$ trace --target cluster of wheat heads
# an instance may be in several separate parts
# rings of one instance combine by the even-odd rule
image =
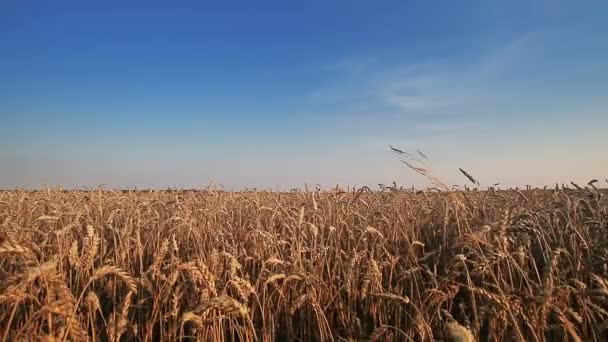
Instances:
[[[602,340],[608,337],[608,202],[598,191],[558,190],[463,192],[280,192],[153,191],[0,191],[0,340],[142,340],[262,341],[283,340],[318,341],[334,340],[423,341],[438,339],[460,341],[547,340]]]

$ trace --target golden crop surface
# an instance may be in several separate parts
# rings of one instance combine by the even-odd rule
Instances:
[[[583,190],[392,193],[352,192],[296,192],[292,193],[188,191],[0,191],[0,340],[99,340],[146,341],[167,340],[234,341],[362,341],[428,341],[435,340],[472,341],[560,341],[605,340],[608,336],[608,207],[606,197],[595,189]]]

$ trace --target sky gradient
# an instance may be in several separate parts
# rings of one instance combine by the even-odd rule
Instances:
[[[459,166],[476,176],[483,185],[539,185],[608,178],[608,1],[513,1],[225,1],[220,4],[201,1],[102,1],[28,1],[6,0],[0,2],[0,188],[56,186],[71,188],[100,186],[127,188],[203,187],[213,182],[228,189],[257,188],[287,189],[304,185],[372,185],[383,183],[423,186],[428,183],[401,164],[397,155],[388,152],[388,144],[410,151],[419,149],[429,156],[431,170],[448,184],[466,184]]]

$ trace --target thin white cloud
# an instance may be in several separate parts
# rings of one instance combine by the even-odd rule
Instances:
[[[439,110],[445,113],[450,112],[455,114],[474,106],[481,106],[490,101],[494,102],[501,94],[500,90],[501,86],[500,81],[514,71],[533,51],[533,45],[535,33],[531,32],[481,54],[471,62],[457,62],[447,65],[442,61],[429,68],[428,64],[418,70],[414,69],[408,74],[377,81],[379,100],[385,103],[401,109],[406,114],[424,114],[430,110],[435,112]]]
[[[359,63],[351,59],[336,64],[342,78],[332,84],[324,86],[311,93],[308,98],[314,102],[338,104],[342,103],[370,108],[382,108],[391,113],[398,112],[409,118],[430,113],[453,114],[463,114],[473,107],[481,107],[489,103],[496,103],[504,93],[499,90],[503,87],[501,81],[510,77],[520,65],[525,64],[528,57],[537,54],[536,46],[540,31],[531,31],[514,39],[484,50],[464,60],[462,56],[458,56],[403,65],[381,65],[378,58],[365,58]]]
[[[408,111],[421,110],[431,108],[435,108],[441,105],[441,103],[426,96],[416,95],[400,95],[393,93],[389,93],[384,95],[384,99],[388,104],[393,105],[401,109]]]

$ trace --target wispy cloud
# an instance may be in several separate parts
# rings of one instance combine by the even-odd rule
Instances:
[[[423,110],[431,108],[436,108],[441,106],[441,102],[439,100],[430,98],[429,96],[409,94],[407,95],[401,95],[397,93],[390,92],[382,96],[386,103],[392,105],[409,112],[410,111]]]
[[[359,64],[353,59],[334,64],[333,69],[339,71],[339,79],[335,82],[318,89],[309,96],[312,101],[352,104],[357,103],[359,107],[375,108],[377,112],[383,110],[387,113],[393,114],[397,113],[404,117],[411,118],[428,114],[444,114],[459,115],[477,106],[482,106],[491,102],[495,103],[501,95],[501,82],[509,78],[534,50],[537,32],[529,32],[509,41],[487,48],[469,56],[454,56],[446,58],[406,64],[381,65],[379,58],[364,58]]]

